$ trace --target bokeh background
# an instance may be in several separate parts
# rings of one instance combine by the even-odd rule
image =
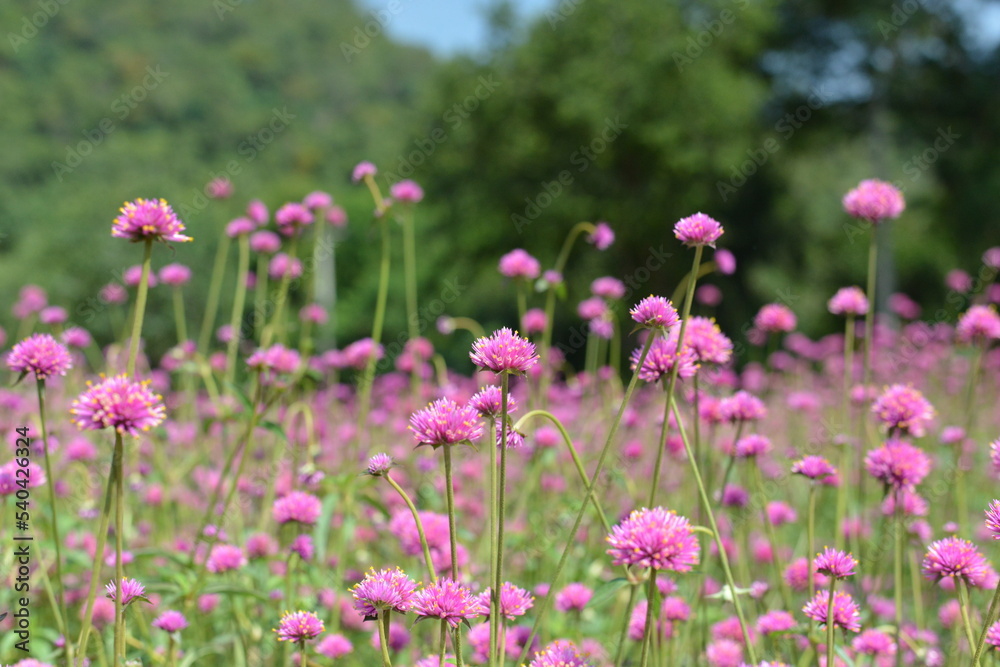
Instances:
[[[863,280],[867,238],[842,211],[839,198],[862,178],[883,177],[904,190],[908,211],[884,230],[880,283],[937,310],[946,295],[945,272],[956,267],[976,275],[983,249],[1000,243],[997,196],[1000,191],[1000,4],[982,1],[724,0],[717,2],[652,2],[648,0],[535,0],[518,2],[177,0],[89,3],[82,0],[7,0],[0,4],[0,290],[5,300],[0,322],[12,337],[17,327],[9,308],[23,284],[36,283],[103,343],[111,339],[111,320],[92,305],[100,290],[140,258],[138,249],[109,240],[110,224],[122,202],[142,196],[167,198],[197,241],[157,255],[157,266],[176,260],[196,269],[187,293],[188,317],[198,323],[220,230],[256,197],[273,210],[314,190],[326,190],[348,211],[349,225],[338,235],[334,319],[317,335],[326,345],[340,345],[370,333],[378,247],[369,193],[350,183],[350,168],[362,159],[376,162],[384,191],[396,178],[413,178],[427,191],[416,212],[421,303],[443,294],[450,279],[463,286],[447,313],[474,317],[488,326],[516,323],[514,292],[495,270],[500,254],[521,246],[550,267],[568,230],[579,220],[609,221],[618,240],[606,253],[576,252],[567,269],[569,299],[561,304],[556,335],[566,337],[591,279],[604,274],[627,280],[657,252],[674,256],[639,285],[636,294],[670,294],[691,261],[669,233],[676,219],[700,210],[724,222],[722,245],[736,253],[738,274],[710,279],[724,289],[718,319],[735,340],[760,304],[783,300],[798,313],[802,330],[815,335],[832,329],[824,304],[837,287]],[[169,291],[153,289],[146,333],[153,356],[174,343]],[[404,329],[402,285],[394,285],[385,340]],[[230,176],[235,194],[225,201],[206,198],[205,185],[216,176]],[[229,285],[220,312],[228,312]]]

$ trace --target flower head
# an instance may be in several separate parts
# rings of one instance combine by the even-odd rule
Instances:
[[[724,398],[720,406],[720,410],[724,419],[730,422],[739,422],[756,421],[764,418],[767,413],[767,408],[761,399],[744,390],[740,390],[730,397]]]
[[[280,233],[285,236],[295,236],[301,228],[314,223],[314,216],[312,212],[306,205],[296,202],[293,202],[285,204],[276,211],[275,216],[275,221]]]
[[[137,600],[149,601],[145,596],[145,592],[144,585],[134,579],[123,577],[121,581],[122,585],[122,608]],[[105,585],[106,591],[106,597],[114,601],[117,595],[117,587],[115,582],[112,581]]]
[[[393,465],[393,461],[392,457],[385,453],[379,453],[370,457],[366,470],[366,474],[373,476],[385,476]]]
[[[936,415],[933,407],[924,397],[922,393],[908,385],[895,384],[886,388],[873,404],[871,410],[882,423],[889,429],[911,434],[916,437],[924,435],[926,427]]]
[[[758,434],[749,434],[740,438],[735,444],[735,453],[738,458],[753,458],[764,455],[770,451],[772,447],[770,439],[765,436]]]
[[[793,331],[797,325],[797,319],[794,313],[787,306],[777,303],[765,304],[756,315],[754,319],[754,325],[761,331],[767,333],[787,333]]]
[[[24,374],[33,373],[37,380],[44,380],[51,376],[63,376],[72,366],[72,358],[66,347],[57,341],[50,334],[34,334],[15,345],[7,357],[7,366],[14,372]]]
[[[469,401],[468,405],[474,409],[481,415],[487,417],[499,417],[502,413],[502,392],[501,388],[495,385],[490,385],[485,387],[475,394]],[[508,414],[515,412],[518,406],[514,398],[508,394],[507,401],[507,408]]]
[[[555,640],[542,650],[535,654],[528,667],[593,667],[593,662],[588,658],[587,654],[583,652],[572,642],[568,640]]]
[[[993,340],[1000,339],[1000,316],[994,306],[974,305],[960,316],[956,326],[956,337],[959,342],[965,344],[974,344],[987,345]]]
[[[534,598],[525,590],[509,582],[504,582],[501,586],[499,601],[499,610],[500,616],[509,621],[526,613],[533,605]],[[492,587],[487,587],[479,596],[482,615],[489,616],[491,607]]]
[[[149,240],[169,242],[183,242],[192,241],[191,237],[184,235],[185,227],[164,199],[148,200],[140,198],[132,202],[125,203],[120,210],[119,216],[112,223],[112,237],[124,238],[134,242]]]
[[[691,216],[683,218],[674,225],[674,234],[677,239],[689,246],[707,245],[715,248],[715,242],[724,232],[720,223],[709,216],[699,212]]]
[[[478,412],[471,406],[458,404],[447,398],[442,398],[435,401],[426,408],[411,414],[409,427],[418,445],[429,445],[433,447],[469,442],[479,439],[484,434]]]
[[[897,218],[905,208],[905,203],[902,193],[890,183],[874,179],[862,180],[859,185],[844,196],[842,203],[846,212],[853,217],[866,220],[876,224],[888,219]]]
[[[390,193],[393,199],[401,202],[416,203],[422,200],[424,196],[424,191],[417,183],[411,180],[403,180],[393,184],[390,188]]]
[[[957,537],[951,537],[933,542],[928,548],[923,560],[922,569],[925,577],[937,581],[946,577],[963,579],[967,585],[976,585],[988,575],[989,564],[973,543]]]
[[[260,373],[264,384],[272,384],[276,382],[279,376],[287,376],[293,374],[299,367],[301,363],[301,357],[296,350],[287,348],[279,343],[267,348],[258,349],[246,361],[247,365]]]
[[[791,473],[803,475],[814,481],[822,481],[831,476],[835,476],[837,473],[836,469],[824,458],[816,455],[808,455],[794,462],[791,468]]]
[[[556,595],[554,603],[556,609],[563,612],[574,611],[582,611],[590,600],[593,594],[592,590],[586,586],[580,583],[571,583],[566,586]]]
[[[699,562],[700,546],[687,519],[661,506],[650,509],[645,508],[634,510],[623,522],[613,527],[607,541],[610,546],[607,553],[613,556],[613,564],[637,565],[658,570],[685,572]]]
[[[111,427],[119,433],[135,436],[160,424],[165,418],[165,410],[161,397],[148,389],[149,381],[141,382],[130,381],[127,375],[122,374],[111,378],[106,378],[98,384],[87,383],[88,389],[73,402],[70,412],[73,416],[72,420],[80,430],[99,430]]]
[[[854,569],[858,563],[851,554],[833,548],[827,547],[824,551],[818,554],[814,560],[814,569],[819,573],[835,577],[837,579],[845,578],[854,574]]]
[[[286,612],[281,619],[278,628],[274,630],[277,634],[278,641],[285,641],[301,643],[316,637],[325,631],[324,625],[314,612],[298,611],[293,613]]]
[[[837,590],[834,594],[833,613],[833,625],[847,631],[856,632],[860,631],[860,613],[859,608],[850,595]],[[806,616],[825,626],[828,622],[828,609],[830,597],[830,591],[821,591],[816,593],[812,600],[805,605],[802,610]]]
[[[377,173],[377,169],[374,164],[368,161],[362,161],[355,166],[352,172],[352,181],[356,183],[361,181],[368,177],[372,177]]]
[[[757,620],[757,631],[765,635],[777,632],[782,632],[795,628],[796,622],[792,614],[787,611],[781,610],[774,610],[761,615]]]
[[[589,234],[587,239],[589,243],[593,244],[597,249],[602,251],[611,246],[615,239],[615,233],[606,222],[597,222],[594,227],[593,231]]]
[[[931,467],[931,461],[924,451],[902,440],[890,440],[880,447],[870,451],[866,457],[865,461],[868,472],[874,477],[887,485],[897,489],[911,488],[917,485],[929,474]]]
[[[642,300],[634,307],[630,311],[633,320],[643,327],[649,328],[668,329],[673,327],[679,323],[679,317],[676,310],[670,301],[663,297],[650,295]]]
[[[416,615],[444,620],[453,628],[463,622],[475,618],[481,614],[481,604],[479,598],[471,593],[470,589],[450,579],[441,579],[414,594],[411,607]]]
[[[985,512],[986,516],[985,526],[995,540],[1000,540],[1000,500],[993,500]]]
[[[861,316],[867,314],[869,305],[866,295],[860,287],[852,286],[839,289],[835,294],[828,302],[828,309],[832,314],[839,315],[846,315]]]
[[[854,650],[861,654],[884,657],[894,656],[896,652],[896,645],[893,639],[888,634],[876,629],[868,629],[860,633],[853,641],[851,645]]]
[[[650,383],[656,382],[663,378],[669,377],[675,365],[680,365],[677,371],[679,379],[689,379],[697,373],[699,366],[694,352],[686,344],[681,348],[681,352],[677,354],[677,338],[675,334],[666,339],[659,337],[654,340],[639,371],[639,378]],[[630,354],[630,367],[635,370],[642,352],[642,348],[637,348]]]
[[[322,503],[318,497],[302,491],[291,491],[290,493],[275,501],[272,508],[274,520],[279,524],[294,522],[306,525],[313,525],[318,520],[322,510]]]
[[[410,609],[417,584],[407,576],[399,567],[392,569],[388,568],[376,571],[372,567],[362,580],[351,589],[354,600],[354,608],[368,620],[377,618],[385,609],[405,614]]]
[[[502,256],[499,262],[499,270],[502,275],[509,278],[517,278],[529,280],[534,280],[540,275],[541,269],[539,261],[526,251],[520,248],[512,251]]]
[[[475,365],[492,371],[496,373],[506,373],[521,374],[526,372],[538,362],[534,344],[505,327],[486,337],[479,338],[474,342],[470,357]]]
[[[178,632],[184,629],[188,626],[188,622],[185,617],[180,611],[168,610],[158,616],[152,623],[153,627],[158,628],[170,633]]]
[[[206,569],[212,573],[223,573],[229,571],[235,571],[247,565],[247,559],[243,551],[239,546],[227,544],[216,544],[212,548],[206,563]]]
[[[728,363],[731,358],[733,347],[733,343],[721,330],[714,320],[710,318],[694,316],[688,319],[685,337],[684,346],[690,348],[699,362],[704,363],[712,363],[722,365]]]

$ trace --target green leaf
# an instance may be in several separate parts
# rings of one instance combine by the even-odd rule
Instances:
[[[282,438],[286,445],[290,444],[287,434],[283,428],[278,424],[269,420],[263,420],[259,422],[259,426],[277,435]]]

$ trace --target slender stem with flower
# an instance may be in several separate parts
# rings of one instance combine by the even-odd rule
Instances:
[[[502,628],[502,620],[500,616],[500,597],[503,578],[503,561],[505,517],[506,463],[508,441],[508,415],[509,373],[504,372],[501,376],[501,418],[499,448],[500,452],[496,506],[496,515],[497,519],[496,530],[497,540],[495,558],[496,564],[491,601],[491,616],[498,618],[498,625]],[[497,637],[497,645],[490,650],[498,653],[504,649],[501,638]],[[487,443],[486,447],[492,447],[495,443]]]
[[[153,238],[146,238],[144,244],[144,252],[140,282],[138,287],[136,303],[128,356],[127,375],[134,377],[137,358],[148,292],[148,283],[151,265],[151,257]]]
[[[390,475],[387,470],[382,476],[383,476],[393,489],[395,489],[409,509],[414,520],[420,541],[426,566],[428,570],[429,577],[432,583],[436,583],[437,579],[423,525],[418,512],[410,497],[405,491]],[[457,580],[453,573],[453,580]]]
[[[895,531],[894,550],[894,570],[896,641],[897,646],[902,647],[903,583],[902,563],[903,559],[903,548],[905,525],[903,519],[903,490],[897,487],[895,491],[895,517],[894,527]],[[897,651],[897,667],[900,663],[902,651]]]
[[[243,329],[241,325],[247,288],[247,279],[249,272],[249,238],[245,233],[238,237],[238,246],[239,256],[236,289],[230,321],[230,339],[227,345],[226,370],[226,381],[231,384],[234,380],[238,348],[243,336]]]
[[[419,337],[419,328],[416,257],[416,251],[413,206],[404,206],[402,212],[398,217],[403,229],[403,248],[405,297],[406,303],[408,338],[412,341]],[[417,406],[420,388],[420,364],[414,363],[411,373],[411,381],[410,385],[413,404]]]
[[[391,249],[388,225],[381,216],[377,222],[379,227],[381,240],[381,253],[378,290],[371,337],[376,349],[381,340],[387,301],[390,273]],[[371,394],[375,376],[376,356],[374,351],[367,361],[361,380],[357,427],[359,436],[366,432],[368,417],[371,407]],[[384,214],[381,201],[377,200],[378,210]],[[370,187],[377,188],[372,180]]]
[[[215,259],[206,303],[205,313],[200,332],[198,344],[198,351],[203,354],[207,352],[218,311],[220,294],[224,276],[225,266],[231,241],[231,239],[223,228]]]

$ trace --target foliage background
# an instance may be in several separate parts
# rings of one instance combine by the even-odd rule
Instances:
[[[396,43],[377,23],[377,14],[348,2],[137,1],[90,6],[82,2],[15,0],[1,4],[0,95],[4,111],[0,132],[0,291],[10,305],[23,283],[37,283],[103,342],[110,340],[109,318],[92,307],[99,289],[140,258],[137,249],[106,239],[120,203],[141,196],[167,198],[180,212],[196,242],[179,248],[174,259],[198,269],[187,294],[189,318],[198,323],[219,232],[253,197],[265,200],[272,210],[315,189],[328,190],[348,211],[350,223],[337,252],[339,293],[335,321],[321,335],[327,345],[342,344],[369,333],[378,250],[368,193],[348,181],[351,167],[364,158],[379,164],[382,187],[404,173],[424,185],[428,196],[417,212],[421,303],[440,295],[449,277],[466,286],[447,312],[476,318],[490,326],[515,322],[513,290],[495,272],[500,254],[521,246],[550,266],[567,231],[578,220],[608,220],[619,237],[608,253],[576,252],[569,266],[569,299],[560,306],[558,333],[576,322],[575,307],[597,275],[631,276],[660,245],[675,258],[638,288],[640,293],[670,293],[689,262],[668,231],[675,220],[699,209],[721,220],[741,267],[737,276],[718,280],[726,294],[718,318],[734,338],[762,303],[783,299],[796,310],[807,333],[829,331],[824,302],[835,289],[864,275],[866,235],[854,235],[838,199],[862,178],[877,176],[897,182],[907,195],[908,211],[888,232],[884,279],[934,309],[946,292],[939,276],[955,266],[976,274],[984,248],[1000,243],[994,194],[1000,190],[997,144],[1000,53],[984,13],[988,3],[737,0],[661,3],[640,0],[565,0],[531,21],[519,21],[510,4],[491,3],[491,37],[479,56],[434,57],[428,50]],[[153,289],[148,333],[154,355],[173,343],[168,291]],[[294,117],[269,145],[251,156],[243,142],[266,126],[277,108]],[[234,198],[207,202],[201,188],[235,159]],[[527,226],[511,216],[531,213],[563,170],[573,177]],[[391,295],[387,340],[404,328],[401,283]],[[578,156],[611,122],[623,128],[593,159]],[[396,21],[406,21],[406,3],[384,4]],[[13,335],[15,325],[9,306],[0,310],[0,323]],[[149,68],[165,73],[160,83],[141,89]],[[72,150],[82,151],[91,148],[68,173]],[[942,133],[954,139],[942,150],[933,143]],[[113,131],[98,131],[108,117]]]

